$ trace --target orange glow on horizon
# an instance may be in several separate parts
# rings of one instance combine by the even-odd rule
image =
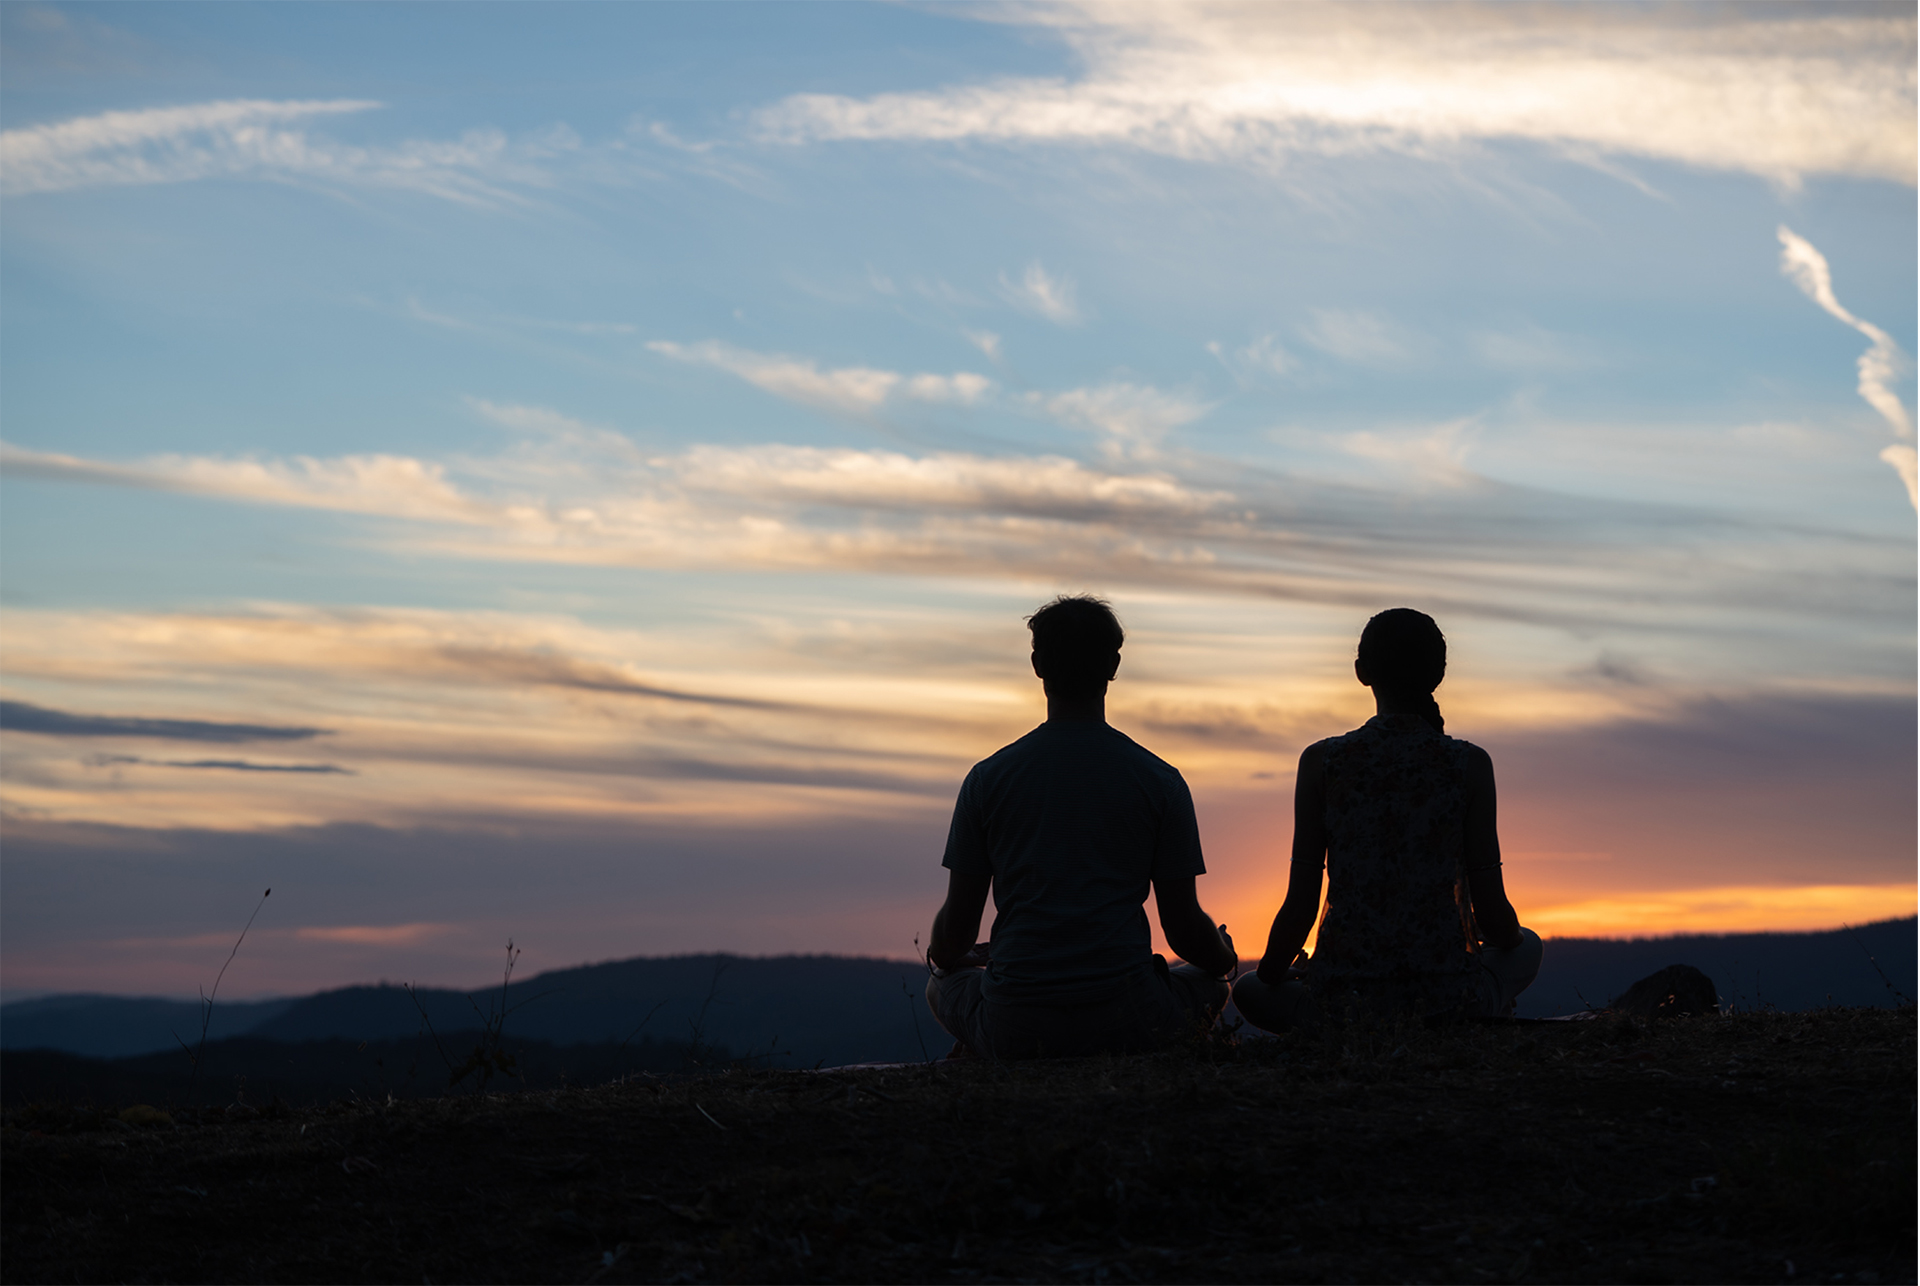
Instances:
[[[1915,915],[1920,888],[1907,884],[1776,887],[1726,887],[1629,893],[1619,897],[1519,907],[1522,922],[1545,938],[1644,938],[1697,935],[1819,932]],[[1203,880],[1202,902],[1230,931],[1243,964],[1251,966],[1264,952],[1267,933],[1285,890],[1265,892],[1232,887],[1215,889],[1210,898]],[[1150,906],[1154,923],[1154,951],[1169,953]],[[1310,935],[1306,948],[1311,952],[1315,939]]]

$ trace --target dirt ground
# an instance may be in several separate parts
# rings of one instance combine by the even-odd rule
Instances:
[[[1005,1066],[970,1062],[825,1072],[743,1071],[630,1079],[597,1088],[247,1112],[35,1106],[6,1114],[1,1132],[4,1281],[251,1282],[1144,1281],[1913,1281],[1915,1277],[1915,1014],[1913,1008],[1455,1028],[1380,1027],[1288,1040],[1202,1041],[1160,1055]]]

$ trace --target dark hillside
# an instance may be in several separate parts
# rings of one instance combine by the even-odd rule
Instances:
[[[771,1055],[775,1065],[913,1060],[946,1052],[921,998],[927,974],[919,961],[824,956],[747,957],[705,955],[632,959],[548,972],[510,986],[505,1031],[511,1037],[560,1045],[612,1043],[641,1038],[720,1045],[740,1055]],[[440,1032],[477,1027],[502,999],[497,985],[472,992],[419,988],[419,1004],[401,987],[389,985],[345,987],[293,1000],[216,1007],[212,1038],[243,1035],[274,1041],[398,1041],[422,1034],[422,1007]],[[179,1052],[175,1031],[194,1044],[199,1028],[198,1006],[189,1002],[79,996],[17,1002],[0,1009],[0,1040],[7,1049],[48,1048],[105,1057]]]
[[[620,1042],[644,1024],[642,1034],[661,1039],[719,1044],[743,1055],[771,1053],[778,1066],[924,1058],[921,1042],[938,1044],[922,996],[927,972],[918,962],[830,956],[753,958],[719,955],[632,959],[544,973],[508,988],[508,1034],[558,1044]],[[397,1039],[417,1034],[421,1012],[405,992],[395,987],[353,987],[306,997],[252,1030],[251,1035],[270,1040]],[[474,1026],[477,1003],[483,1011],[500,999],[498,988],[468,995],[425,988],[418,993],[437,1028]]]
[[[196,1001],[70,993],[9,1003],[0,1009],[0,1041],[8,1048],[49,1048],[97,1058],[113,1058],[178,1048],[177,1038],[194,1044],[201,1034],[202,1006]],[[208,1022],[208,1040],[219,1040],[243,1034],[297,1003],[290,999],[215,1004]]]
[[[682,1043],[695,1037],[742,1055],[767,1055],[775,1066],[804,1067],[866,1061],[917,1061],[946,1048],[920,999],[926,974],[917,961],[825,956],[748,957],[707,955],[629,959],[552,971],[512,985],[506,1035],[563,1047],[643,1038]],[[1522,999],[1522,1016],[1549,1016],[1605,1004],[1634,981],[1672,963],[1693,964],[1714,979],[1723,1002],[1743,1008],[1810,1009],[1826,1005],[1869,1006],[1898,1004],[1868,954],[1907,997],[1919,994],[1915,918],[1826,933],[1696,936],[1645,940],[1549,939],[1541,977]],[[198,1006],[189,1002],[72,995],[0,1006],[0,1044],[10,1050],[42,1048],[100,1056],[178,1053],[174,1032],[191,1039],[198,1030]],[[423,1034],[420,1009],[403,989],[385,985],[342,988],[297,999],[216,1006],[210,1038],[249,1036],[276,1041],[402,1041]],[[442,1032],[475,1027],[500,1000],[498,985],[473,992],[423,988],[417,993],[434,1026]]]
[[[1792,934],[1695,935],[1631,940],[1556,938],[1547,941],[1541,975],[1520,1000],[1519,1015],[1541,1017],[1602,1007],[1637,980],[1671,964],[1684,963],[1700,969],[1716,982],[1723,1007],[1798,1011],[1831,1005],[1862,1006],[1907,1004],[1920,994],[1920,938],[1915,917],[1909,917],[1827,932]]]
[[[345,1104],[264,1118],[213,1110],[101,1112],[54,1105],[7,1111],[0,1127],[0,1276],[6,1281],[404,1282],[999,1281],[1895,1282],[1915,1279],[1914,1009],[1710,1016],[1654,1025],[1617,1016],[1579,1023],[1356,1030],[1325,1038],[1194,1045],[1160,1055],[1005,1066],[967,1062],[889,1069],[632,1078],[599,1089]]]

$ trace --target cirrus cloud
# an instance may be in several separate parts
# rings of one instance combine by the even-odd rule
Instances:
[[[237,100],[103,113],[0,132],[0,193],[17,196],[91,187],[175,183],[226,176],[250,176],[351,186],[407,189],[470,205],[525,204],[515,187],[552,187],[548,162],[581,149],[580,139],[563,126],[515,140],[496,129],[473,129],[452,140],[415,139],[385,146],[360,146],[320,137],[288,125],[312,118],[360,113],[384,106],[366,99],[297,101]]]
[[[1833,289],[1829,264],[1817,248],[1782,224],[1776,231],[1782,246],[1781,271],[1822,309],[1868,338],[1871,346],[1857,359],[1858,393],[1888,424],[1897,437],[1911,440],[1913,433],[1907,412],[1890,384],[1904,360],[1896,342],[1881,328],[1854,315],[1839,302]],[[1920,510],[1920,457],[1905,441],[1884,447],[1879,456],[1898,473],[1915,507]]]
[[[1086,65],[1079,77],[1013,77],[930,92],[885,93],[866,98],[816,93],[792,95],[758,114],[762,135],[776,141],[877,140],[1118,145],[1190,159],[1282,164],[1290,155],[1383,151],[1433,156],[1478,141],[1519,140],[1551,146],[1576,159],[1626,155],[1757,174],[1790,185],[1813,173],[1915,182],[1914,20],[1910,10],[1855,11],[1410,5],[1088,4],[993,11],[993,17],[1053,29]]]
[[[950,375],[920,374],[910,376],[871,367],[820,368],[815,362],[783,355],[758,353],[718,341],[684,344],[668,341],[651,341],[647,346],[651,351],[681,362],[710,366],[728,372],[776,396],[844,414],[871,415],[897,393],[917,401],[973,404],[992,389],[993,381],[968,371]]]

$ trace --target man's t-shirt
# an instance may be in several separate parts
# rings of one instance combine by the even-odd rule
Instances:
[[[1105,995],[1151,965],[1151,938],[1143,905],[1154,879],[1198,876],[1204,869],[1191,794],[1178,771],[1101,720],[1050,721],[976,765],[963,781],[942,865],[957,872],[992,876],[996,912],[983,995],[994,1003],[1040,1005],[1083,1002]]]

